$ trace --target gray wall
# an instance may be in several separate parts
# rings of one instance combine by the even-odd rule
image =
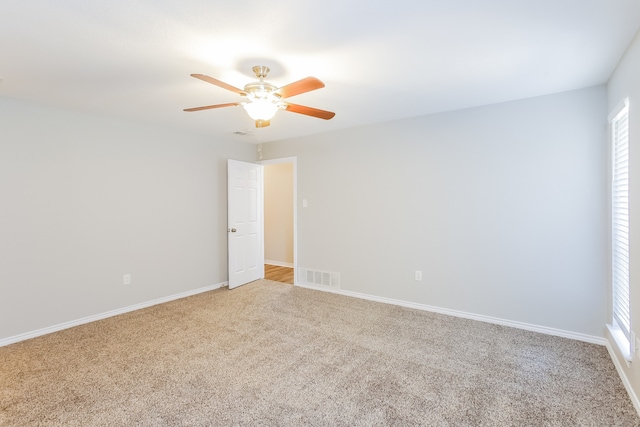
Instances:
[[[595,88],[382,124],[267,144],[262,148],[265,158],[298,156],[298,266],[342,273],[342,289],[597,336],[607,319],[606,89]],[[226,280],[226,159],[255,160],[255,146],[212,141],[202,136],[176,133],[127,122],[0,99],[0,193],[2,197],[0,231],[0,339],[221,282]],[[122,274],[132,273],[133,285],[122,286]],[[423,270],[423,282],[413,281],[414,270]]]
[[[217,142],[202,136],[174,132],[122,121],[0,99],[0,339],[226,281],[226,159],[254,160],[256,148],[250,144]],[[122,285],[125,272],[132,275],[132,285]]]
[[[640,260],[638,256],[640,250],[640,92],[640,33],[638,33],[610,79],[608,86],[608,102],[609,110],[613,110],[623,98],[628,97],[630,102],[629,111],[629,134],[630,202],[630,286],[631,330],[638,334],[640,330]],[[638,405],[638,395],[640,391],[640,366],[638,366],[638,354],[633,355],[635,363],[629,365],[624,361],[613,340],[609,336],[621,369],[623,369],[623,378],[629,381],[634,391],[634,403]]]
[[[606,88],[601,86],[577,91],[375,125],[263,145],[265,159],[298,156],[298,267],[341,273],[342,290],[412,302],[600,337],[607,317],[607,207]],[[423,281],[414,281],[414,270],[423,271]],[[302,208],[302,199],[308,199],[308,208]]]

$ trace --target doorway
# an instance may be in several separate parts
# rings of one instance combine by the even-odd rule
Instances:
[[[296,259],[297,251],[296,227],[297,223],[296,198],[296,157],[269,160],[260,162],[264,167],[264,250],[265,278],[285,283],[295,284]]]

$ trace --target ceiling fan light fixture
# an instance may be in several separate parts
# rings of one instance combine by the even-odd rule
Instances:
[[[258,98],[244,104],[243,106],[246,111],[251,118],[255,120],[269,121],[275,114],[279,109],[278,105],[272,102],[271,100],[263,98]]]

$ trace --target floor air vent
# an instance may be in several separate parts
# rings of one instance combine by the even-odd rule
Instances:
[[[340,273],[335,272],[331,272],[301,268],[298,268],[298,281],[300,284],[339,289],[340,287]]]

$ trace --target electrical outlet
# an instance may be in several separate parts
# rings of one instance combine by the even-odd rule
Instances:
[[[130,285],[131,283],[131,274],[125,274],[123,278],[123,284],[126,285]]]
[[[417,281],[421,281],[422,279],[422,271],[416,270],[415,273],[415,280]]]

